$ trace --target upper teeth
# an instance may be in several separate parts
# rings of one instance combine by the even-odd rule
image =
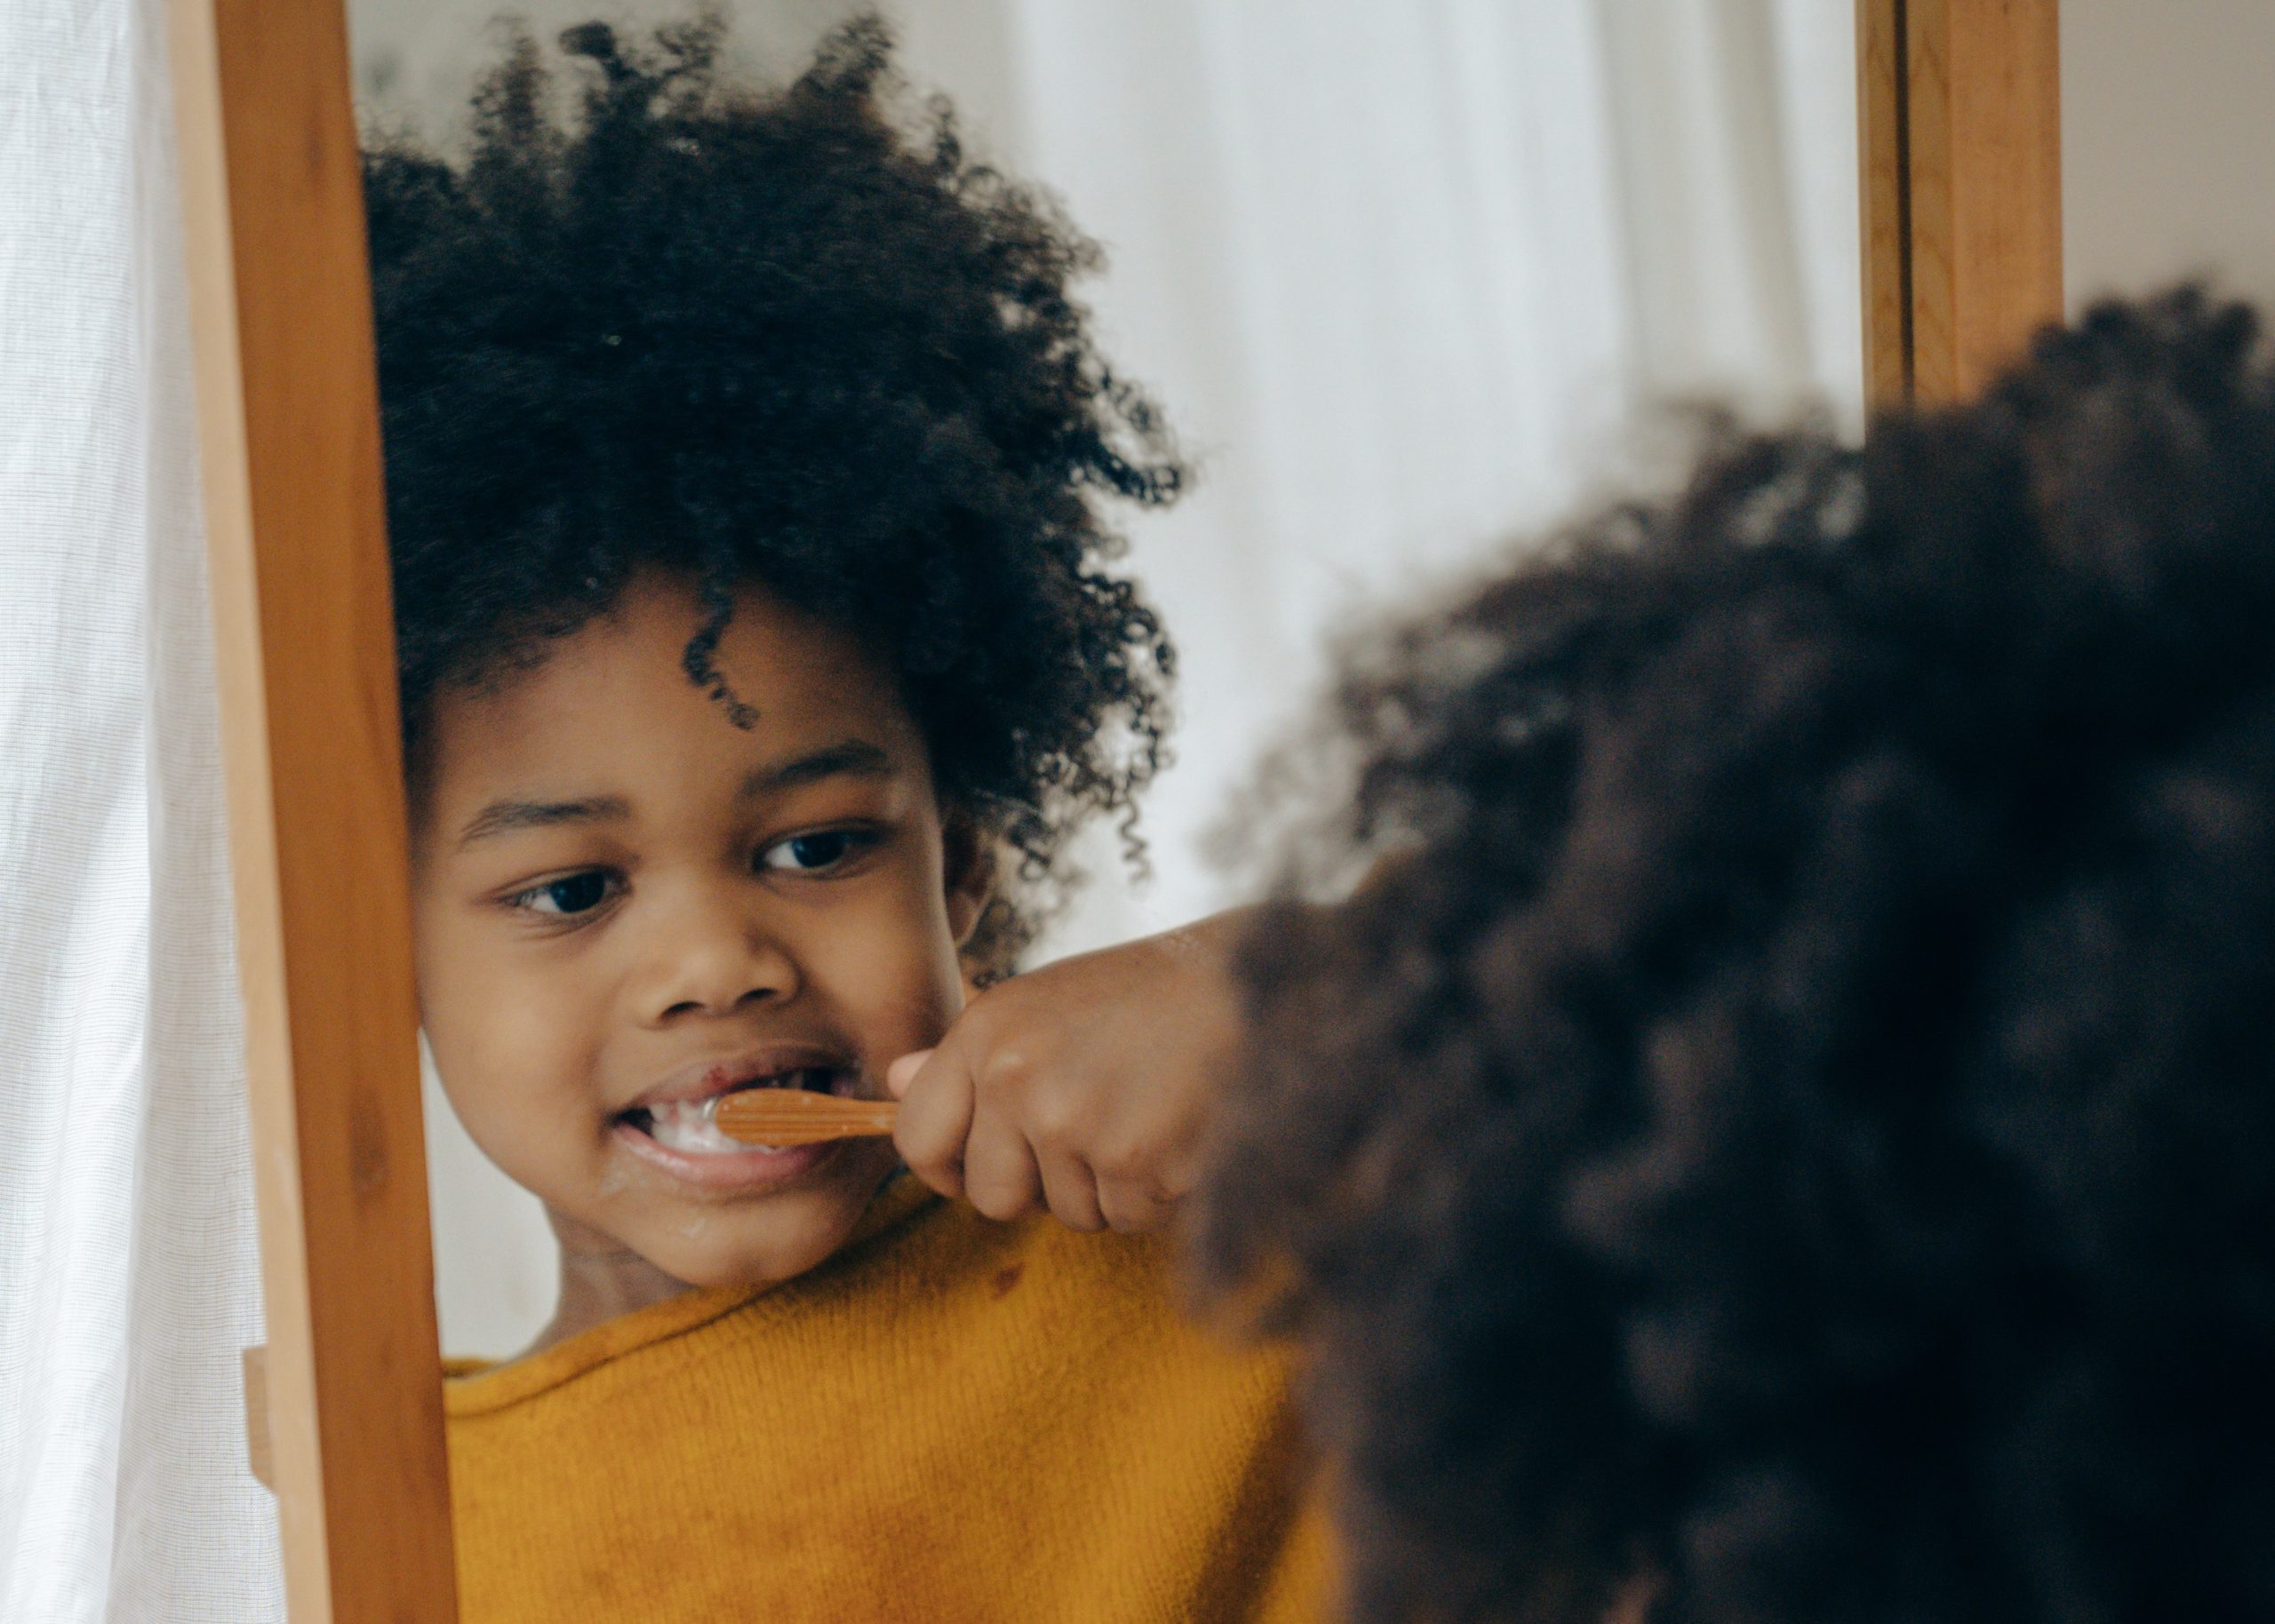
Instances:
[[[690,1154],[738,1152],[757,1148],[730,1137],[715,1126],[715,1111],[719,1101],[735,1089],[730,1089],[699,1099],[660,1102],[646,1108],[648,1134],[661,1145]],[[795,1068],[738,1083],[736,1089],[761,1087],[788,1087],[802,1086],[824,1068]]]

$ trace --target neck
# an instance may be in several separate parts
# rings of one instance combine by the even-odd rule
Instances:
[[[555,1312],[548,1325],[522,1357],[538,1353],[607,1321],[682,1294],[691,1288],[614,1239],[549,1209],[547,1214],[561,1246],[561,1286]]]

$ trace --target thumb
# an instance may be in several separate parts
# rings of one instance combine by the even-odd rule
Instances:
[[[917,1074],[935,1052],[929,1048],[905,1055],[890,1064],[885,1074],[885,1082],[890,1092],[897,1098],[904,1097]]]

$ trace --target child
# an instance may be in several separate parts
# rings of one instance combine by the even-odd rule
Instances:
[[[1336,704],[1357,788],[1315,856],[1377,864],[1370,887],[1338,908],[1278,911],[1246,947],[1253,1063],[1201,1200],[1201,1254],[1218,1290],[1247,1294],[1306,1341],[1315,1437],[1334,1465],[1354,1618],[1712,1624],[2156,1624],[2275,1618],[2275,378],[2247,313],[2188,291],[2055,331],[1978,406],[1879,421],[1861,452],[1804,434],[1728,446],[1672,506],[1625,508],[1347,670]]]
[[[1123,814],[1157,763],[1169,644],[1112,558],[1095,498],[1168,501],[1182,472],[1148,402],[1106,370],[1066,289],[1096,252],[1035,198],[964,159],[944,111],[920,139],[888,119],[882,34],[867,22],[838,35],[802,81],[771,99],[733,93],[714,73],[712,28],[670,30],[644,55],[595,25],[563,37],[595,75],[573,131],[549,115],[550,76],[526,41],[478,96],[472,157],[457,165],[385,146],[366,162],[411,801],[421,1016],[444,1087],[475,1142],[547,1206],[564,1254],[559,1315],[526,1357],[458,1374],[447,1397],[462,1600],[467,1620],[797,1619],[1233,1620],[1307,1617],[1321,1558],[1300,1517],[1281,1364],[1218,1352],[1174,1320],[1155,1245],[1034,1220],[1002,1226],[900,1178],[890,1141],[775,1151],[735,1145],[708,1122],[704,1101],[752,1086],[878,1095],[890,1062],[936,1041],[975,976],[1002,969],[1026,935],[1069,831],[1091,812]],[[1098,1146],[994,1103],[990,1123],[1088,1166]]]

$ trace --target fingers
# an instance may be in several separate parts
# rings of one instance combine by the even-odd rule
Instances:
[[[1203,1150],[1202,1136],[1196,1125],[1184,1124],[1165,1129],[1158,1123],[1132,1131],[1127,1123],[1095,1159],[1096,1186],[1102,1214],[1110,1227],[1122,1233],[1142,1233],[1163,1228],[1170,1222],[1181,1203],[1199,1182]]]
[[[1008,1222],[1041,1209],[1043,1194],[1041,1172],[1026,1140],[1010,1118],[999,1112],[982,1111],[976,1117],[964,1150],[963,1191],[965,1198],[986,1217]]]
[[[1063,1152],[1043,1150],[1037,1156],[1044,1195],[1051,1214],[1071,1229],[1092,1233],[1106,1227],[1107,1222],[1101,1209],[1098,1190],[1090,1166],[1078,1157]]]
[[[1191,1182],[1189,1165],[1209,1108],[1211,1079],[1218,1062],[1206,998],[1200,1015],[1188,1020],[1192,976],[1183,959],[1165,960],[1160,945],[1142,943],[1045,967],[982,992],[964,1009],[935,1049],[902,1056],[886,1071],[886,1086],[903,1101],[896,1140],[906,1165],[932,1189],[969,1201],[991,1219],[1010,1220],[1047,1208],[1073,1229],[1146,1232],[1169,1223]]]
[[[1166,1226],[1174,1215],[1177,1204],[1176,1197],[1154,1181],[1145,1179],[1100,1179],[1095,1184],[1098,1209],[1105,1223],[1120,1233],[1145,1233]]]
[[[887,1086],[902,1097],[893,1140],[906,1166],[927,1185],[951,1199],[966,1194],[967,1142],[972,1125],[975,1090],[969,1071],[954,1054],[937,1049],[901,1057],[887,1071]]]
[[[1042,1209],[1044,1200],[1042,1174],[1019,1123],[1017,1098],[1007,1101],[1000,1086],[983,1090],[965,1052],[985,1047],[952,1039],[937,1048],[902,1056],[887,1068],[886,1086],[902,1100],[894,1137],[902,1159],[920,1180],[946,1197],[965,1198],[987,1217],[1008,1221]]]
[[[914,1079],[922,1067],[937,1053],[937,1049],[926,1048],[901,1056],[888,1067],[884,1079],[889,1091],[896,1099],[905,1098]]]

